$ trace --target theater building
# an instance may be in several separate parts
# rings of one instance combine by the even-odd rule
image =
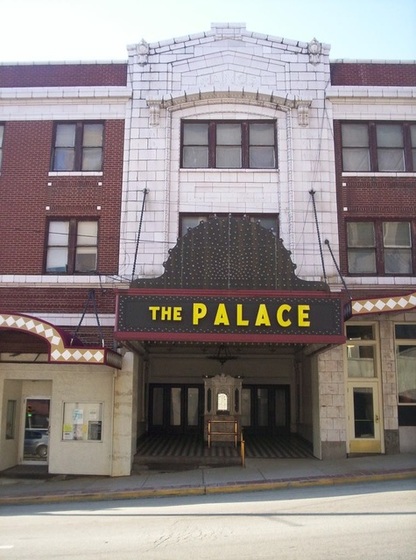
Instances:
[[[129,46],[127,62],[0,66],[1,225],[3,244],[0,260],[0,470],[25,462],[43,461],[55,473],[127,475],[136,463],[151,465],[150,448],[158,463],[166,456],[226,464],[241,460],[242,440],[246,456],[338,458],[363,453],[394,453],[415,451],[416,431],[416,217],[416,109],[415,105],[416,63],[329,61],[330,47],[313,38],[309,43],[249,32],[243,24],[215,24],[206,32],[151,44],[144,42]],[[28,434],[47,437],[47,450],[26,452]]]

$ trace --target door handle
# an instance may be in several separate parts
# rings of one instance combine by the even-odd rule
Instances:
[[[378,423],[379,421],[379,416],[377,415],[375,415],[375,422]]]

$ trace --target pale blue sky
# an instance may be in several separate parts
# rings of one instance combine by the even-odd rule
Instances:
[[[320,41],[331,45],[330,59],[416,60],[416,0],[0,0],[0,63],[11,62],[99,60],[127,60],[126,46],[144,39],[151,42],[207,31],[213,22],[243,22],[249,31],[306,42],[315,37]]]

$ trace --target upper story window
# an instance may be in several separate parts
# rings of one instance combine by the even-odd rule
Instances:
[[[3,148],[4,128],[4,124],[0,124],[0,171],[1,169],[2,162]]]
[[[181,162],[181,168],[205,168],[238,169],[244,168],[259,169],[275,169],[277,165],[276,121],[182,121]]]
[[[405,221],[366,221],[354,222],[347,222],[348,274],[376,275],[412,275],[416,266],[413,253],[414,237],[412,230],[412,223]]]
[[[377,122],[341,123],[342,149],[342,170],[348,172],[416,172],[416,123],[405,123],[391,122],[387,123]]]
[[[188,230],[197,226],[202,222],[208,221],[208,219],[215,216],[220,217],[226,217],[230,214],[220,213],[213,214],[180,214],[180,237],[186,234]],[[234,214],[233,212],[232,217],[237,218],[242,218],[244,217],[252,222],[258,222],[263,227],[269,230],[272,230],[275,235],[277,235],[279,226],[278,221],[278,216],[275,214]]]
[[[102,171],[104,127],[103,123],[84,122],[70,123],[57,123],[55,129],[55,137],[53,154],[52,159],[52,171]]]
[[[46,253],[46,272],[55,274],[96,273],[97,269],[98,241],[98,221],[71,220],[55,221],[50,221],[49,226]]]

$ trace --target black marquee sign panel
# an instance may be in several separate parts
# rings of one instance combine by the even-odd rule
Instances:
[[[308,293],[290,294],[270,292],[260,292],[251,294],[195,291],[187,292],[164,290],[131,290],[118,293],[118,304],[116,338],[120,340],[212,341],[235,342],[344,343],[341,299],[337,296]]]

